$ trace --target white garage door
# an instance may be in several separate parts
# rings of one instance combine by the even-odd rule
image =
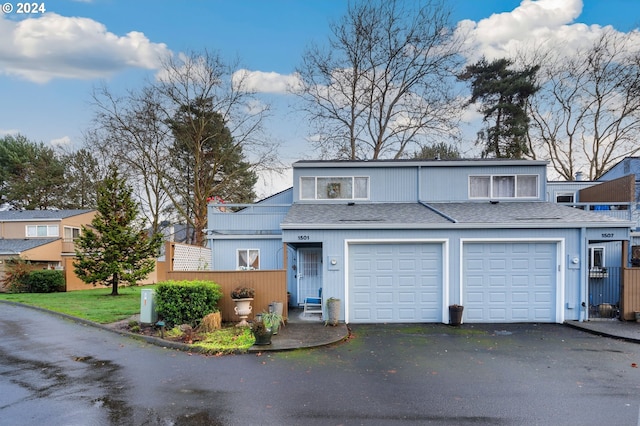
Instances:
[[[349,249],[349,321],[357,323],[409,322],[440,322],[442,318],[442,244],[352,244]]]
[[[555,322],[556,310],[556,289],[557,249],[555,243],[506,243],[465,243],[463,253],[463,303],[464,307],[463,318],[464,322]]]

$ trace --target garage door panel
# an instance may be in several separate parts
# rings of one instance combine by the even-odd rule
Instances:
[[[370,282],[367,287],[360,285],[349,285],[350,299],[350,322],[413,322],[440,321],[442,317],[442,244],[426,243],[400,243],[396,244],[354,244],[349,247],[350,258],[349,283]],[[365,256],[370,256],[369,269],[355,268],[364,265],[358,260]],[[370,306],[360,306],[364,303],[370,303]],[[369,297],[361,297],[365,292]]]
[[[510,242],[508,243],[465,243],[463,250],[463,298],[465,307],[464,318],[466,322],[555,322],[557,243],[537,242]],[[486,271],[478,268],[481,263],[486,266]]]

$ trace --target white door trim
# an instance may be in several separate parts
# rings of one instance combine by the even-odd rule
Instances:
[[[444,322],[446,316],[448,321],[448,308],[447,302],[449,299],[449,239],[443,238],[436,238],[434,239],[345,239],[344,244],[345,262],[344,275],[345,289],[344,287],[345,301],[345,323],[349,323],[350,313],[350,306],[349,293],[350,285],[349,278],[350,274],[349,265],[349,245],[380,244],[426,244],[433,243],[442,245],[442,277],[443,281],[442,298],[442,321]]]
[[[460,248],[459,271],[460,282],[459,283],[460,304],[464,306],[464,302],[463,298],[464,294],[464,269],[463,264],[464,258],[464,243],[471,243],[555,243],[556,245],[556,304],[555,308],[556,316],[556,323],[564,323],[565,287],[565,238],[542,238],[460,238]],[[448,317],[448,310],[446,313]]]

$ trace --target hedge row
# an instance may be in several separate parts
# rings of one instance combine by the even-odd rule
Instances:
[[[155,305],[159,318],[163,320],[168,327],[172,327],[176,325],[188,324],[194,327],[198,325],[203,317],[218,310],[217,305],[219,300],[222,296],[221,287],[216,283],[209,281],[200,280],[198,281],[166,281],[158,284],[155,291]]]

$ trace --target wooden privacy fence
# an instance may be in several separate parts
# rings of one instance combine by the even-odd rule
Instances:
[[[248,319],[253,319],[255,314],[267,311],[271,302],[283,302],[283,317],[288,319],[288,301],[285,270],[256,270],[252,271],[166,271],[166,280],[203,280],[212,281],[221,286],[223,296],[219,302],[218,306],[221,312],[222,320],[228,322],[235,322],[240,321],[234,310],[235,304],[230,295],[232,290],[239,285],[250,287],[256,289],[256,295],[252,303],[253,310]]]
[[[640,312],[640,268],[623,268],[623,273],[621,287],[621,311],[620,315],[622,320],[635,320],[635,312]]]

